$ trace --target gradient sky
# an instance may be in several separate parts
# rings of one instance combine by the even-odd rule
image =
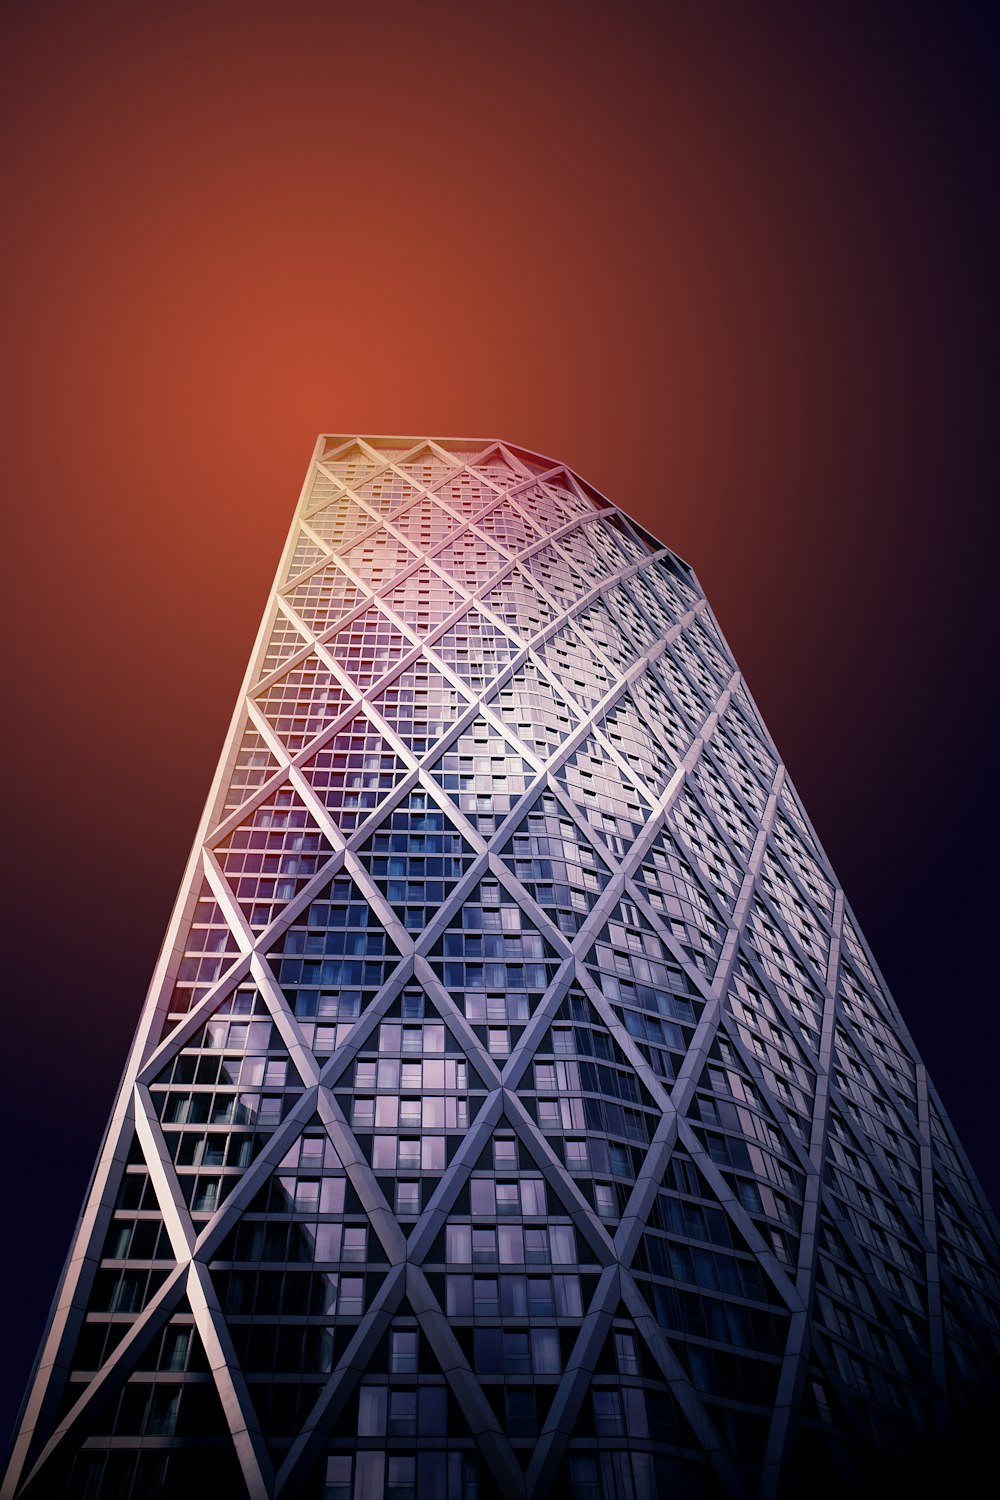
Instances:
[[[495,435],[564,459],[692,562],[979,1173],[998,1200],[994,1076],[978,1059],[999,1044],[994,989],[994,642],[1000,127],[997,10],[983,6],[522,5],[20,4],[6,6],[2,50],[5,532],[7,880],[4,1271],[19,1293],[5,1325],[2,1426],[13,1420],[317,431]]]

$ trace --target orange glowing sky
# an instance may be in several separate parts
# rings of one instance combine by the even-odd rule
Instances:
[[[45,1236],[9,1351],[13,1401],[27,1370],[317,431],[496,435],[565,460],[693,563],[980,1172],[996,1171],[981,1137],[994,1106],[966,1086],[968,1047],[952,1018],[996,1029],[982,976],[991,886],[983,823],[993,797],[983,704],[991,667],[997,375],[996,18],[973,5],[796,7],[604,5],[115,4],[8,6],[0,92],[7,227],[3,241],[8,809],[8,1131],[12,1199]]]

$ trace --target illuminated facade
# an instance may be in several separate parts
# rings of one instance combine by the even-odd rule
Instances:
[[[562,465],[499,443],[322,437],[314,456],[23,1414],[3,1495],[127,1500],[208,1494],[341,1500],[466,1500],[571,1494],[585,1500],[796,1495],[811,1474],[845,1481],[973,1416],[996,1364],[997,1248],[989,1212],[690,568]]]

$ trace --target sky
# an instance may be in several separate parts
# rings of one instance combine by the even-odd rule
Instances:
[[[0,1427],[13,1423],[317,432],[496,436],[564,460],[692,563],[964,1143],[995,1204],[1000,1198],[990,1048],[996,1057],[994,795],[998,316],[998,17],[991,7],[962,5],[418,4],[12,4],[0,35],[5,583],[5,910],[4,1272],[19,1294],[6,1322]]]

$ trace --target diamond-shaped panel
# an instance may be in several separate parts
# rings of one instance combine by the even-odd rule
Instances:
[[[496,1056],[505,1057],[557,973],[559,961],[555,949],[521,909],[517,902],[496,879],[484,879],[469,895],[459,911],[450,920],[442,937],[430,947],[430,963],[447,989],[453,994],[480,1038]]]
[[[233,767],[229,775],[229,782],[223,812],[225,816],[240,807],[278,768],[278,761],[267,745],[262,734],[253,724],[247,724],[243,732]]]
[[[302,1093],[303,1085],[262,997],[253,984],[242,984],[222,1000],[210,1017],[167,1062],[150,1085],[150,1095],[186,1203],[194,1223],[200,1227],[228,1196]]]
[[[664,826],[649,847],[634,877],[650,905],[699,970],[708,976],[713,974],[720,956],[728,925],[678,844]]]
[[[413,650],[413,644],[376,605],[372,604],[324,642],[337,661],[360,688],[367,689],[386,675],[390,668]]]
[[[570,936],[575,935],[611,879],[609,866],[551,792],[543,791],[500,852],[500,856],[513,875],[562,932]]]
[[[287,592],[285,596],[289,604],[303,622],[314,634],[319,635],[348,613],[367,597],[366,591],[347,576],[336,564],[332,562],[310,574]]]
[[[409,574],[383,596],[384,600],[401,619],[420,637],[426,636],[430,630],[452,615],[463,602],[463,596],[442,577],[425,564]]]
[[[385,517],[416,498],[421,492],[407,478],[393,468],[387,468],[372,478],[355,486],[355,492],[371,510]]]
[[[272,626],[260,673],[261,678],[268,676],[298,652],[305,647],[307,639],[290,619],[284,614],[278,611]]]
[[[624,779],[619,769],[593,737],[589,737],[562,762],[555,774],[570,800],[580,809],[612,854],[621,860],[640,834],[650,810],[636,789]]]
[[[434,486],[444,476],[451,472],[453,465],[428,445],[423,445],[411,453],[404,459],[400,460],[397,466],[411,480],[427,488]]]
[[[516,735],[521,742],[546,761],[580,723],[579,713],[541,671],[536,663],[529,658],[488,698],[489,706]]]
[[[370,836],[358,847],[358,856],[387,900],[410,930],[423,931],[475,859],[475,851],[427,791],[419,787],[394,806]]]
[[[573,625],[568,625],[549,637],[537,650],[538,656],[582,708],[590,710],[610,691],[614,680],[610,671],[594,654],[590,646]]]
[[[462,693],[441,671],[425,659],[419,659],[371,697],[371,703],[415,755],[423,755],[454,723],[469,704]]]
[[[472,531],[466,530],[434,555],[434,564],[469,593],[478,590],[503,567],[507,565],[506,560],[500,552]]]
[[[337,1047],[398,965],[399,951],[361,891],[348,875],[340,874],[324,887],[278,938],[267,955],[282,991],[287,1006],[316,1055],[328,1054]]]
[[[227,881],[254,931],[263,931],[308,882],[332,853],[331,845],[292,785],[282,782],[215,848],[215,855]]]
[[[340,553],[363,535],[378,525],[378,518],[358,503],[346,491],[338,494],[332,501],[310,515],[308,521],[311,530],[336,552]]]
[[[257,704],[290,754],[294,755],[310,742],[351,706],[354,701],[349,691],[338,682],[323,661],[313,652],[255,696]]]
[[[515,554],[524,550],[541,539],[542,534],[511,501],[506,500],[478,518],[476,525],[508,553]]]
[[[532,585],[528,578],[518,567],[501,579],[482,596],[482,604],[496,615],[526,643],[556,617],[554,608]]]
[[[473,606],[446,631],[434,639],[433,648],[437,656],[456,672],[471,689],[480,693],[496,678],[518,650],[518,644],[509,636]]]
[[[357,575],[374,591],[380,590],[396,576],[406,571],[415,560],[415,553],[383,527],[353,544],[343,552],[344,560]]]
[[[528,763],[483,716],[479,716],[433,761],[428,764],[428,772],[482,836],[490,837],[524,794],[535,773]]]
[[[407,772],[407,765],[363,711],[359,712],[345,724],[300,768],[339,827],[346,833],[357,827],[384,801]]]
[[[409,544],[420,552],[426,552],[462,526],[460,521],[431,499],[425,497],[393,518],[394,529],[401,533]]]
[[[654,1073],[665,1080],[674,1080],[689,1048],[704,1004],[694,984],[631,901],[622,901],[600,933],[586,961],[596,984],[629,1035],[633,1038]]]
[[[512,463],[500,450],[480,458],[475,465],[476,471],[486,477],[493,485],[506,489],[522,484],[528,476],[517,465]]]
[[[534,1054],[529,1072],[519,1085],[519,1092],[547,1141],[599,1220],[614,1229],[621,1217],[662,1116],[659,1106],[601,1017],[579,987],[571,986]]]
[[[627,693],[617,699],[610,711],[600,721],[600,728],[603,734],[633,768],[653,798],[660,798],[677,769],[678,762],[656,733],[655,720],[651,724],[649,717],[642,712],[639,702]]]
[[[497,491],[471,469],[464,467],[453,471],[435,486],[435,492],[449,507],[467,520],[471,520],[484,510],[495,505],[497,501]]]
[[[240,953],[240,945],[217,901],[207,880],[202,879],[197,891],[186,936],[179,945],[180,954],[168,1003],[168,1015],[161,1037],[173,1029],[179,1017],[199,1004]]]
[[[350,1072],[342,1076],[336,1095],[375,1177],[407,1233],[411,1231],[483,1105],[486,1089],[447,1023],[420,986],[406,986],[357,1055]]]
[[[286,580],[292,580],[327,557],[328,553],[310,537],[300,531],[297,538],[293,554],[286,571]]]

